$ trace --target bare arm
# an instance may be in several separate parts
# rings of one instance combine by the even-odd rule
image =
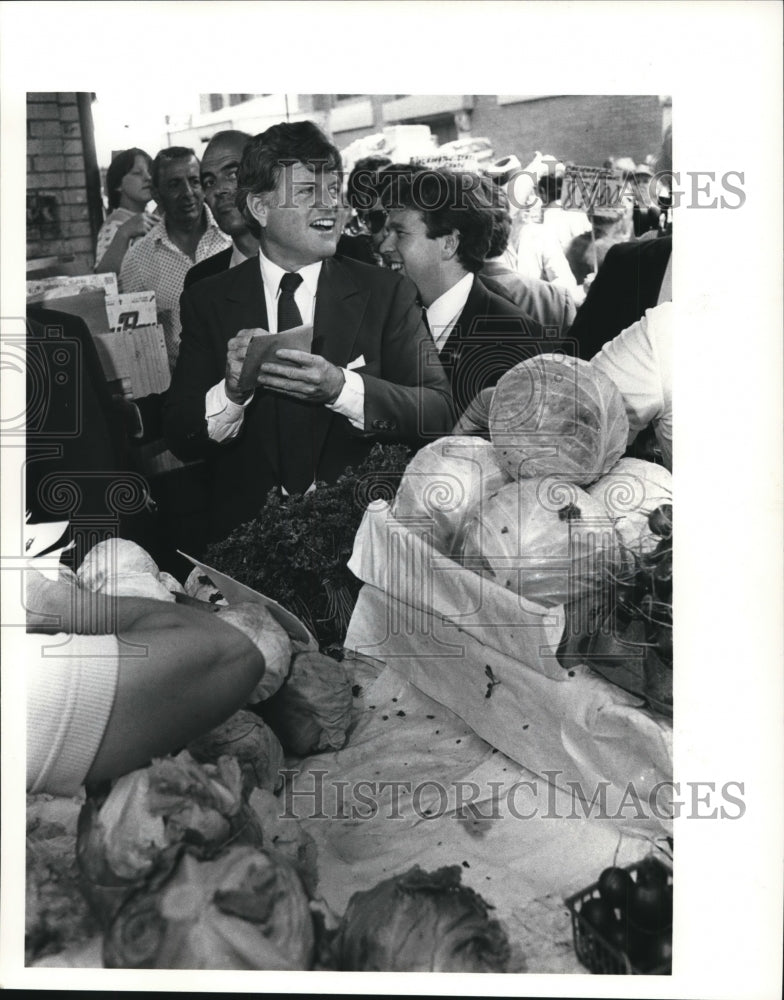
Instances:
[[[254,644],[237,628],[221,620],[218,615],[176,605],[163,604],[164,611],[141,615],[121,636],[147,648],[146,656],[121,657],[116,697],[101,744],[87,776],[88,784],[120,775],[143,765],[153,757],[176,751],[198,736],[215,727],[243,706],[265,672],[264,659]]]
[[[224,720],[243,705],[265,674],[265,661],[257,646],[238,628],[214,614],[177,604],[133,597],[106,597],[63,582],[51,582],[34,573],[27,588],[28,619],[39,620],[34,630],[50,632],[116,633],[121,640],[117,692],[99,749],[87,775],[88,783],[116,777],[147,763],[152,757],[175,751]],[[44,607],[51,620],[41,626]]]
[[[133,238],[144,236],[156,222],[156,218],[149,213],[145,212],[137,214],[118,227],[111,242],[101,258],[95,265],[95,273],[102,273],[112,272],[119,275],[123,259]]]

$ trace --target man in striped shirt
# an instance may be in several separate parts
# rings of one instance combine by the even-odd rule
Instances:
[[[154,290],[159,321],[163,327],[170,369],[174,368],[179,350],[180,330],[179,301],[185,277],[192,265],[232,246],[231,238],[221,231],[204,199],[199,162],[193,150],[183,147],[171,147],[160,151],[153,162],[152,185],[155,198],[163,211],[163,218],[146,236],[131,247],[124,258],[119,278],[120,290],[124,292]]]

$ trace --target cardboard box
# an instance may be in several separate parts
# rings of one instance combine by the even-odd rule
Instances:
[[[162,326],[156,324],[141,326],[123,333],[103,333],[95,335],[94,339],[107,381],[126,380],[132,398],[140,398],[150,394],[164,392],[170,384],[170,372]]]
[[[29,301],[46,302],[65,297],[69,297],[84,291],[100,291],[109,296],[118,296],[117,278],[115,273],[105,273],[70,276],[66,275],[30,280],[26,281],[26,293]],[[52,308],[59,308],[53,304]]]
[[[106,301],[106,311],[108,324],[107,332],[127,332],[143,326],[157,325],[157,318],[155,292],[150,290],[113,295],[107,294]]]

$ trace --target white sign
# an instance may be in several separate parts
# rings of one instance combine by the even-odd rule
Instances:
[[[561,205],[564,210],[582,211],[590,215],[609,210],[622,210],[626,199],[631,195],[633,189],[627,187],[627,183],[622,176],[611,169],[590,166],[569,165],[565,167],[561,197]]]

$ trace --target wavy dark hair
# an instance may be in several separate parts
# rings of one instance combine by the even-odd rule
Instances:
[[[508,246],[512,225],[508,197],[504,189],[495,185],[488,178],[489,190],[491,195],[493,222],[490,244],[486,255],[488,259],[494,259],[502,255]]]
[[[490,192],[491,183],[485,178],[473,172],[418,167],[414,165],[393,165],[381,171],[379,177],[380,197],[385,208],[389,210],[408,208],[418,212],[425,223],[428,238],[433,239],[457,231],[459,236],[457,258],[468,272],[477,273],[482,267],[491,243],[494,205]]]
[[[105,181],[106,193],[110,210],[117,208],[120,200],[120,186],[123,179],[133,168],[137,156],[142,156],[146,161],[148,169],[152,174],[152,159],[147,152],[139,148],[134,147],[118,152],[113,158],[107,170]]]
[[[238,172],[236,202],[251,232],[258,238],[261,232],[260,226],[247,207],[248,195],[275,191],[283,166],[302,163],[315,171],[342,171],[342,162],[340,152],[311,120],[291,123],[280,123],[253,137],[245,148]]]

